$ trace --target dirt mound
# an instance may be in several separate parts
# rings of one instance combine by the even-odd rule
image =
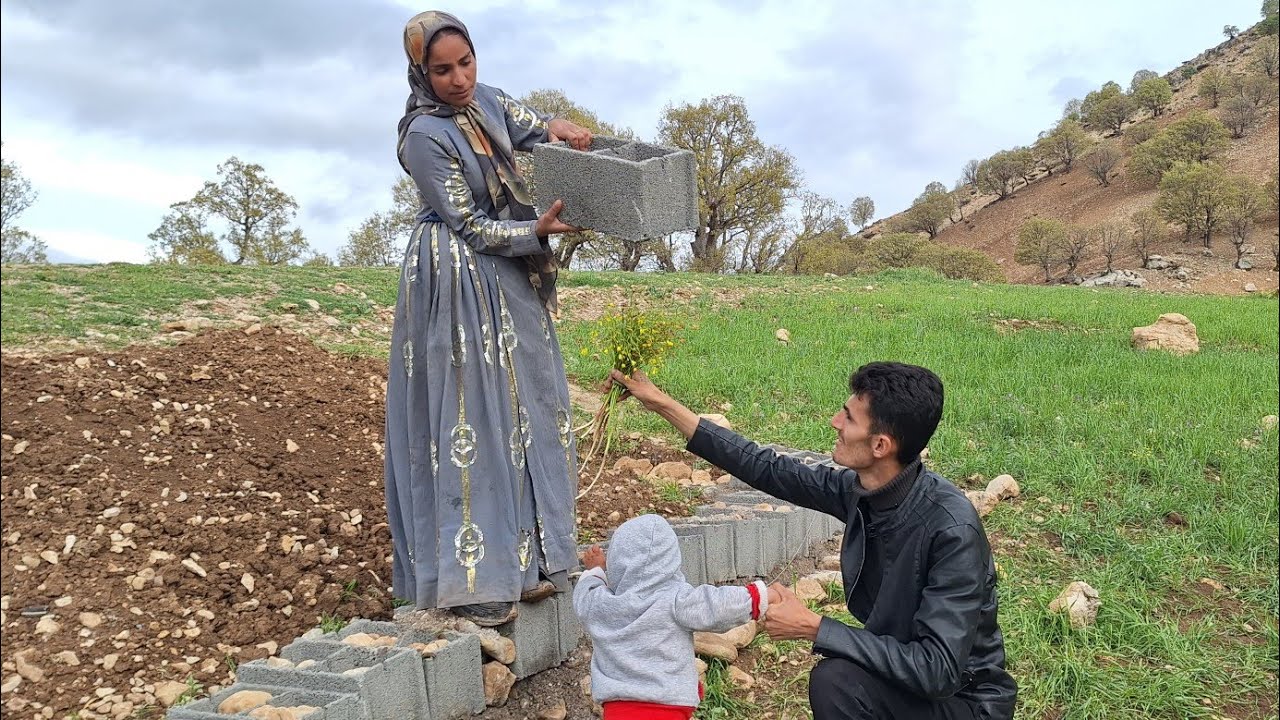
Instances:
[[[3,521],[0,525],[0,581],[4,595],[2,651],[6,714],[51,708],[57,717],[88,708],[107,716],[155,705],[154,686],[191,677],[206,688],[231,682],[237,663],[266,656],[317,624],[322,616],[382,618],[390,616],[390,540],[385,520],[382,447],[386,362],[326,353],[304,337],[268,327],[247,336],[243,330],[205,332],[173,347],[136,346],[105,354],[2,357]],[[662,501],[654,487],[611,474],[578,506],[585,536],[600,537],[621,520],[643,512],[688,515],[688,504]],[[678,452],[645,442],[632,451],[654,458]]]
[[[250,338],[238,331],[210,333],[170,349],[132,348],[119,353],[27,359],[3,358],[4,537],[0,563],[7,604],[3,641],[5,658],[30,648],[25,660],[43,671],[43,680],[24,679],[5,705],[13,711],[27,697],[63,713],[97,700],[95,686],[113,687],[123,702],[146,703],[140,686],[193,676],[204,684],[224,682],[235,663],[269,654],[259,643],[286,643],[315,625],[322,613],[382,617],[390,612],[388,540],[381,486],[384,362],[331,356],[302,338],[267,329]],[[42,605],[60,628],[48,633],[20,610]],[[87,628],[81,613],[100,616],[101,624]]]

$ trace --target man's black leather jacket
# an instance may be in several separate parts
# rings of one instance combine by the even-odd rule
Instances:
[[[954,696],[973,701],[980,717],[996,720],[1012,719],[1018,686],[1006,670],[1002,635],[997,622],[996,572],[986,536],[974,506],[954,485],[922,466],[904,500],[874,529],[867,524],[865,494],[851,469],[807,464],[757,444],[703,419],[688,444],[687,449],[756,488],[782,500],[835,516],[847,523],[841,551],[841,569],[849,612],[865,625],[858,629],[823,617],[813,650],[825,656],[845,658],[916,695],[935,699]],[[869,531],[877,534],[883,573],[876,595],[858,591]]]

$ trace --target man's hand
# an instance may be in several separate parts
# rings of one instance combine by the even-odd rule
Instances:
[[[699,417],[686,407],[669,396],[650,381],[645,373],[638,370],[629,378],[616,369],[611,371],[608,382],[620,385],[626,390],[619,399],[624,399],[633,395],[646,409],[656,413],[665,419],[688,440],[692,437],[698,427]]]
[[[765,630],[773,640],[802,640],[816,641],[821,616],[811,610],[788,588],[777,582],[770,586],[770,602],[765,618]],[[776,603],[773,599],[775,590],[779,598]]]
[[[564,140],[573,148],[580,151],[589,150],[593,134],[588,130],[569,121],[561,118],[555,118],[549,122],[549,142]]]
[[[606,569],[606,556],[603,550],[599,546],[594,544],[582,554],[582,561],[584,568],[589,569],[597,568]]]
[[[664,403],[670,400],[669,396],[652,382],[643,371],[636,370],[630,378],[614,368],[609,375],[610,384],[615,383],[622,386],[625,390],[620,399],[624,400],[628,397],[635,397],[647,410],[655,412],[661,408]]]

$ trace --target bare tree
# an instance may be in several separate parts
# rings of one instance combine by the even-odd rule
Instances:
[[[1100,252],[1105,260],[1105,272],[1110,274],[1113,270],[1114,261],[1124,246],[1126,235],[1126,229],[1122,224],[1114,223],[1103,223],[1094,228],[1093,233],[1097,239]]]
[[[1094,244],[1094,236],[1090,228],[1072,226],[1068,228],[1066,235],[1063,260],[1066,266],[1066,274],[1068,278],[1075,276],[1078,266],[1088,259],[1089,253]]]
[[[1145,208],[1134,213],[1131,217],[1132,234],[1131,239],[1133,248],[1140,259],[1144,268],[1151,255],[1150,250],[1165,237],[1167,226],[1157,211],[1151,208]]]
[[[1104,142],[1096,146],[1083,157],[1086,168],[1102,186],[1110,186],[1110,173],[1124,156],[1113,142]]]

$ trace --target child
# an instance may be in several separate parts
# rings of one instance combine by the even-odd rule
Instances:
[[[593,699],[604,706],[604,720],[625,720],[632,718],[683,720],[691,718],[702,694],[694,664],[693,631],[722,632],[765,615],[773,593],[759,580],[745,586],[690,586],[680,571],[681,557],[674,531],[663,517],[650,514],[628,520],[615,531],[606,556],[599,546],[593,546],[582,556],[586,569],[574,589],[574,607],[592,641],[591,684]]]

